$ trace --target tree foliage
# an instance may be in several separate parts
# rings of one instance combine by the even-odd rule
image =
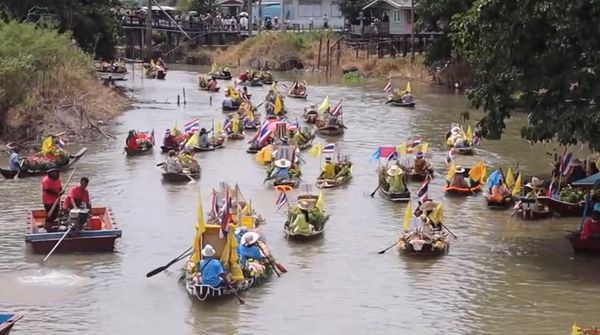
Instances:
[[[359,13],[365,5],[366,5],[370,2],[367,0],[342,0],[338,3],[340,11],[344,17],[346,17],[353,21],[359,16]]]
[[[468,10],[475,0],[419,0],[416,4],[415,9],[418,19],[417,24],[419,30],[423,31],[438,32],[444,33],[437,38],[430,47],[426,56],[426,63],[430,64],[436,61],[450,59],[452,55],[453,47],[452,41],[448,35],[451,24],[456,15],[460,15]]]
[[[3,0],[3,10],[16,20],[32,22],[47,21],[49,17],[55,22],[60,32],[71,32],[73,37],[80,47],[91,54],[100,57],[109,58],[113,56],[118,39],[118,23],[113,9],[119,6],[118,0]]]
[[[592,149],[600,150],[600,111],[597,105],[600,99],[600,0],[535,0],[525,1],[477,0],[467,12],[454,20],[452,39],[459,51],[463,53],[481,81],[480,86],[468,96],[474,107],[483,108],[485,115],[480,123],[485,137],[499,139],[505,127],[505,120],[517,106],[516,95],[519,106],[529,111],[528,124],[522,130],[522,136],[533,142],[556,139],[562,144],[574,144],[580,141],[588,142]]]

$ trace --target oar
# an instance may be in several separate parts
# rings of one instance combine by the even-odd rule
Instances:
[[[63,240],[70,232],[74,225],[72,225],[63,235],[46,256],[43,260],[42,263],[42,264],[46,262],[46,260],[50,257],[60,244]]]
[[[281,275],[279,271],[275,261],[272,256],[272,255],[266,253],[260,244],[261,243],[257,243],[257,245],[261,251],[266,257],[269,263],[278,277],[282,276]],[[286,271],[287,273],[287,270]]]
[[[397,240],[396,242],[395,242],[391,245],[385,249],[378,252],[378,254],[383,254],[390,249],[395,246],[398,242]]]
[[[52,206],[49,212],[47,213],[53,213],[60,200],[60,196],[64,194],[65,192],[64,188],[63,190],[59,195],[59,196],[55,201]],[[67,180],[66,184],[65,182],[65,187],[68,186],[68,185],[76,170],[76,168],[75,167]]]
[[[455,239],[458,239],[456,235],[446,226],[442,223],[441,226],[447,230]]]
[[[22,169],[23,164],[25,160],[23,159],[22,159],[19,165],[19,169],[13,178],[13,180],[19,179],[18,178],[20,173]]]
[[[153,276],[165,270],[175,263],[186,257],[190,255],[189,251],[193,248],[191,247],[165,265],[157,268],[151,271],[146,274],[146,278],[152,277]]]
[[[237,299],[242,306],[243,304],[244,306],[245,302],[238,294],[236,289],[234,289],[230,283],[228,283],[228,287],[230,288]]]
[[[374,191],[370,194],[371,197],[375,197],[374,196],[377,191],[381,186],[381,184],[378,184],[378,185]]]

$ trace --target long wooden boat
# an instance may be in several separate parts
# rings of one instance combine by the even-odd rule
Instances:
[[[121,237],[122,231],[116,228],[110,209],[105,207],[91,208],[91,219],[83,230],[71,234],[64,239],[55,251],[59,253],[88,252],[112,252],[114,249],[114,244],[116,239]],[[32,248],[34,253],[39,254],[46,254],[53,248],[60,238],[64,236],[64,231],[54,232],[46,232],[44,229],[46,214],[44,210],[33,210],[29,215],[25,240]]]
[[[293,94],[290,92],[288,92],[287,95],[292,98],[301,99],[306,99],[308,95],[306,92],[299,94]]]
[[[473,195],[481,191],[481,183],[470,188],[462,188],[446,185],[443,189],[444,193],[448,195],[465,196]]]
[[[272,85],[274,81],[271,79],[261,79],[261,82],[265,85]]]
[[[14,313],[0,313],[0,335],[8,335],[13,327],[16,323],[18,321],[22,318],[22,315],[21,315]]]
[[[221,73],[210,73],[209,71],[208,76],[210,77],[214,77],[215,79],[222,80],[231,80],[232,78],[231,74],[226,75]]]
[[[411,102],[409,103],[403,102],[389,101],[386,103],[392,106],[399,107],[404,107],[408,108],[415,107],[415,102]]]
[[[382,187],[381,188],[380,186],[379,191],[383,196],[385,198],[393,202],[406,202],[410,201],[410,192],[408,191],[400,193],[390,193],[387,191]]]
[[[493,209],[505,210],[512,206],[514,202],[514,199],[510,196],[506,197],[501,201],[496,200],[498,199],[494,199],[489,195],[487,196],[486,197],[486,201],[488,208]]]
[[[200,177],[200,170],[196,171],[198,172],[190,173],[179,172],[181,173],[163,172],[162,174],[163,180],[175,183],[188,182],[192,180],[199,179]]]
[[[96,76],[100,79],[105,80],[109,78],[116,81],[121,81],[126,80],[126,78],[127,72],[121,72],[101,71],[96,71]]]
[[[164,80],[166,76],[166,70],[146,70],[145,74],[146,78],[151,79],[155,79]]]
[[[442,237],[442,247],[434,247],[434,243],[429,242],[422,246],[421,250],[416,251],[412,244],[404,240],[400,240],[397,245],[398,250],[403,254],[412,256],[421,257],[436,257],[444,255],[448,253],[450,248],[450,244],[447,237]]]
[[[563,217],[582,217],[584,210],[584,203],[572,203],[566,202],[550,197],[538,197],[538,201],[560,216]]]
[[[75,155],[71,155],[67,163],[59,166],[53,167],[62,171],[70,168],[87,152],[88,148],[84,147],[78,151]],[[37,170],[23,169],[19,174],[19,178],[35,176],[38,176],[46,174],[48,169]],[[0,168],[0,173],[4,178],[9,179],[13,179],[17,173],[16,171],[5,169]]]
[[[344,127],[339,125],[334,125],[336,126],[328,126],[320,127],[316,129],[317,134],[324,136],[338,136],[343,134],[344,132]]]
[[[329,217],[328,215],[325,222],[320,230],[314,230],[309,234],[296,233],[289,231],[289,222],[286,222],[284,226],[284,235],[286,239],[297,241],[308,241],[316,239],[323,236],[324,230],[325,232],[326,222],[328,221]]]
[[[596,239],[580,240],[580,231],[576,232],[569,232],[571,233],[564,237],[570,242],[573,249],[574,253],[579,254],[593,254],[600,255],[600,240]]]
[[[259,80],[247,80],[249,81],[244,81],[239,84],[243,86],[256,87],[263,87],[263,83]]]
[[[161,148],[161,152],[166,153],[167,153],[172,150],[177,152],[181,149],[180,148],[179,146],[170,146],[162,145]]]
[[[349,182],[352,177],[352,173],[353,165],[354,164],[350,163],[350,171],[348,175],[338,177],[334,179],[330,179],[318,178],[316,182],[316,186],[319,188],[334,188],[345,184]]]
[[[273,180],[272,182],[273,186],[277,187],[278,186],[289,186],[293,188],[297,188],[299,186],[300,182],[301,181],[297,178],[288,178],[290,179],[277,180]]]
[[[200,87],[201,92],[202,91],[211,92],[215,93],[220,91],[220,87],[218,87],[214,90],[210,91],[208,87]]]
[[[243,132],[241,133],[232,133],[227,135],[227,138],[230,140],[241,140],[245,138],[245,134]]]
[[[469,147],[454,148],[454,152],[461,155],[474,155],[474,148],[471,146],[467,146]]]

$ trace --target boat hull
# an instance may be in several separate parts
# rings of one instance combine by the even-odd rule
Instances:
[[[117,81],[121,81],[126,80],[126,77],[127,73],[119,72],[110,72],[100,71],[96,71],[96,74],[100,79],[105,80],[109,78],[109,77],[113,80]]]
[[[22,318],[22,316],[18,314],[8,313],[4,314],[3,312],[1,315],[0,313],[0,335],[8,335],[13,327],[16,323],[16,322]]]
[[[398,102],[390,101],[388,104],[395,107],[400,107],[411,108],[416,106],[415,102],[407,103],[402,102]]]
[[[291,98],[302,99],[306,99],[308,95],[309,94],[294,94],[288,93],[288,96]]]
[[[84,146],[76,155],[71,155],[69,160],[67,164],[54,167],[62,171],[67,170],[72,166],[86,153],[88,149]],[[47,173],[47,170],[22,170],[19,174],[19,178],[30,177],[44,175]],[[4,178],[9,179],[13,179],[16,175],[18,171],[14,171],[0,168],[0,173]]]
[[[406,202],[410,201],[410,192],[394,193],[390,193],[382,188],[380,186],[379,191],[384,198],[393,202]]]
[[[430,243],[424,245],[420,251],[416,251],[412,246],[413,245],[409,243],[405,243],[403,248],[399,242],[398,249],[401,254],[406,255],[413,257],[439,257],[445,255],[449,252],[450,246],[448,242],[444,242],[444,249],[433,248],[433,245]]]
[[[325,230],[325,224],[322,229],[318,231],[313,231],[313,233],[309,235],[303,234],[298,234],[290,232],[288,228],[287,223],[284,227],[284,237],[289,240],[298,241],[302,241],[300,242],[314,240],[322,237]]]
[[[152,153],[153,150],[153,146],[151,146],[141,149],[132,150],[128,148],[123,149],[125,150],[126,155],[131,157],[133,156],[137,156],[144,155]]]
[[[344,132],[344,127],[338,126],[324,126],[326,127],[317,128],[316,132],[320,135],[325,136],[339,136],[343,134]]]
[[[184,182],[188,182],[192,179],[196,180],[200,178],[200,172],[195,173],[191,173],[187,175],[182,173],[171,173],[163,172],[162,175],[164,181],[176,183]]]
[[[461,188],[450,186],[445,186],[444,189],[443,189],[446,195],[463,196],[468,196],[473,195],[481,191],[481,185],[477,185],[470,188]]]
[[[493,198],[492,200],[490,196],[487,196],[486,199],[487,206],[491,209],[505,210],[512,206],[515,200],[511,197],[504,198],[503,201],[498,201],[494,199]]]
[[[600,255],[600,240],[598,239],[580,240],[580,232],[573,232],[564,237],[570,242],[573,249],[574,253],[579,254],[589,254]]]
[[[552,197],[538,197],[538,201],[560,216],[563,217],[579,217],[583,216],[584,208],[583,204],[578,204],[570,203],[551,198]]]

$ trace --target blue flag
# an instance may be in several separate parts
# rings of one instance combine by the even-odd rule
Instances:
[[[488,179],[485,187],[487,188],[485,189],[491,189],[493,186],[498,184],[501,179],[501,174],[499,170],[497,170],[488,176]]]
[[[375,152],[371,155],[370,160],[379,160],[380,156],[380,150],[378,147]]]

